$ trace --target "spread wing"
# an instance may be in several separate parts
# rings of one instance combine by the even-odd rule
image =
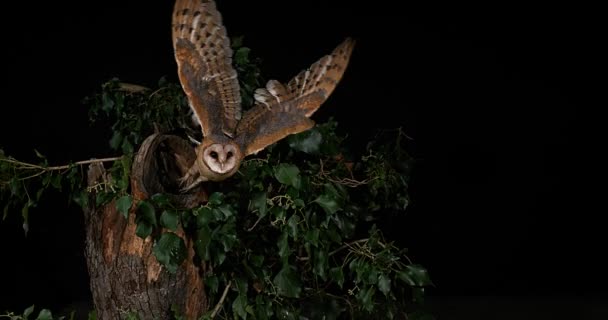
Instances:
[[[311,128],[315,124],[309,118],[326,100],[333,91],[342,77],[347,66],[354,46],[354,41],[349,38],[343,42],[329,55],[323,57],[292,79],[285,85],[275,80],[270,80],[264,88],[257,89],[255,93],[256,104],[245,113],[237,128],[236,139],[244,151],[244,155],[254,154],[289,135],[301,132]]]
[[[204,136],[223,133],[233,138],[237,124],[241,117],[241,102],[240,91],[236,72],[232,66],[232,52],[229,39],[214,1],[208,0],[177,0],[174,8],[172,24],[172,36],[180,82],[188,98],[190,106],[202,127]]]

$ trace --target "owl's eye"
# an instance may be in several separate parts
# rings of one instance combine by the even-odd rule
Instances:
[[[218,153],[214,151],[212,151],[211,150],[210,155],[213,159],[218,159]]]
[[[233,155],[234,154],[230,151],[226,153],[228,154],[226,155],[228,159],[232,157]]]

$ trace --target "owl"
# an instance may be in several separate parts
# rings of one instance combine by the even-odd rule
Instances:
[[[254,93],[255,103],[247,112],[242,112],[240,90],[236,71],[232,65],[232,52],[230,42],[220,14],[213,0],[176,0],[172,18],[172,35],[175,58],[177,63],[179,80],[195,117],[201,125],[203,141],[196,146],[196,160],[180,180],[183,193],[206,181],[221,181],[236,173],[244,157],[254,154],[289,135],[307,130],[314,126],[314,121],[309,118],[326,100],[340,81],[347,66],[355,43],[350,37],[336,47],[331,54],[324,56],[285,84],[275,80],[268,81],[264,88],[258,88]]]

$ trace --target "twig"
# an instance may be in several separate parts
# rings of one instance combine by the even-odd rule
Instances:
[[[367,178],[361,181],[349,178],[341,178],[337,179],[333,177],[330,176],[324,169],[324,161],[320,159],[320,164],[319,175],[332,182],[343,185],[348,187],[355,188],[361,185],[367,184],[376,179],[377,179],[377,177],[369,178]],[[352,171],[351,174],[352,176]]]
[[[211,320],[212,319],[216,316],[220,309],[226,297],[231,286],[231,281],[229,281],[229,282],[226,286],[220,299],[214,308],[212,313],[210,316]]]
[[[0,161],[17,164],[22,166],[28,169],[38,169],[46,171],[51,171],[68,169],[73,166],[77,165],[81,165],[95,163],[100,163],[105,162],[116,161],[121,159],[121,157],[110,157],[112,158],[93,159],[81,161],[76,162],[70,165],[54,166],[46,167],[23,162],[14,159],[8,158],[4,158],[0,159]]]
[[[370,238],[363,238],[365,239],[361,239],[348,243],[346,243],[340,247],[333,251],[328,254],[328,256],[332,256],[337,253],[347,248],[351,248],[353,244],[364,243],[370,240],[368,239]]]
[[[249,228],[246,230],[249,232],[253,231],[258,224],[265,216],[265,215],[261,216],[260,216],[253,225]]]
[[[123,157],[109,157],[111,158],[93,159],[75,162],[75,163],[71,165],[57,166],[47,167],[44,169],[49,170],[59,170],[68,169],[72,166],[77,165],[82,165],[94,163],[99,163],[115,161],[119,160]]]
[[[332,256],[341,251],[348,248],[352,248],[353,244],[364,243],[370,240],[368,239],[370,238],[365,238],[346,243],[328,254],[328,257]],[[307,257],[299,257],[299,256],[295,258],[299,261],[306,261],[310,260],[310,257],[306,256]]]
[[[139,85],[128,83],[123,82],[119,82],[118,85],[120,90],[132,93],[139,93],[147,91],[151,90],[150,89],[146,87]]]

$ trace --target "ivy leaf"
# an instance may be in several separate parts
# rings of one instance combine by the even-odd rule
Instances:
[[[154,202],[157,206],[162,207],[167,207],[171,205],[171,204],[170,200],[166,194],[158,193],[156,194],[154,194],[151,198],[152,202]]]
[[[47,158],[38,151],[39,150],[34,149],[34,151],[37,157],[41,159],[45,159]]]
[[[345,237],[349,237],[354,233],[356,226],[355,222],[354,220],[347,217],[346,215],[341,214],[339,215],[332,215],[331,218],[336,226],[340,229]]]
[[[27,236],[29,229],[29,213],[30,201],[23,206],[21,211],[23,220],[23,224],[22,226],[25,233],[25,236]]]
[[[242,47],[243,43],[244,36],[233,36],[235,37],[231,37],[231,42],[232,48],[236,49],[240,47]]]
[[[114,131],[114,132],[110,140],[109,144],[112,149],[117,150],[121,145],[123,138],[123,137],[120,131]]]
[[[250,48],[245,47],[241,47],[237,49],[235,54],[234,55],[234,59],[236,64],[239,65],[245,65],[249,63],[249,58]]]
[[[305,202],[301,199],[294,199],[294,204],[297,208],[301,208],[305,207]]]
[[[126,154],[130,154],[133,153],[134,149],[133,145],[132,144],[128,139],[124,139],[121,146],[122,152]]]
[[[62,175],[58,174],[56,176],[55,174],[51,180],[51,184],[55,189],[60,190],[61,190],[61,185]]]
[[[290,236],[294,239],[296,239],[298,235],[298,225],[300,221],[300,220],[299,216],[295,215],[296,214],[292,215],[288,221],[287,226],[288,224],[288,231]]]
[[[221,233],[220,242],[224,248],[224,252],[230,252],[234,246],[238,243],[235,224],[234,219],[232,219],[227,223],[226,223],[220,227],[219,235]]]
[[[179,213],[173,210],[167,211],[169,210],[166,210],[162,212],[160,219],[161,226],[162,226],[172,231],[176,231],[178,226],[179,218]]]
[[[300,277],[297,273],[295,267],[285,264],[279,273],[274,277],[273,282],[277,288],[280,295],[291,298],[298,298],[301,292],[301,286]]]
[[[319,131],[315,129],[311,129],[298,134],[290,136],[288,139],[289,146],[293,149],[299,151],[310,154],[318,154],[323,137]]]
[[[146,221],[142,220],[137,223],[136,231],[136,235],[141,238],[145,239],[151,234],[152,230],[152,226]]]
[[[258,267],[258,268],[261,267],[264,261],[264,256],[262,255],[251,255],[249,258],[249,260],[253,266]]]
[[[284,259],[285,259],[289,256],[290,250],[288,240],[288,235],[287,231],[284,231],[281,236],[280,236],[277,244],[279,248],[279,256]]]
[[[315,274],[322,278],[320,279],[326,280],[328,265],[328,255],[326,251],[322,250],[315,250],[314,253],[314,264],[313,269]]]
[[[412,298],[415,303],[424,303],[424,287],[413,287],[412,290],[412,294],[413,298]]]
[[[408,265],[402,270],[397,273],[398,278],[405,282],[407,284],[414,287],[422,287],[426,286],[433,285],[428,274],[427,270],[423,267],[419,265]]]
[[[102,110],[108,112],[114,107],[114,102],[111,98],[109,94],[110,93],[104,92],[102,95]]]
[[[247,299],[247,290],[248,286],[246,281],[242,279],[236,279],[235,284],[236,288],[239,293],[238,297],[234,301],[232,305],[233,312],[245,320],[247,317],[247,313],[246,309],[248,300]]]
[[[213,221],[223,221],[225,220],[225,216],[222,212],[222,211],[217,208],[213,208],[212,210],[211,208],[212,217]]]
[[[220,192],[214,192],[209,196],[208,203],[211,205],[219,205],[223,202],[224,194]]]
[[[28,317],[33,313],[35,305],[31,305],[31,306],[24,310],[23,315],[26,320],[27,320]]]
[[[373,298],[375,291],[373,286],[369,286],[369,287],[361,289],[358,293],[357,295],[357,299],[361,302],[363,307],[366,311],[371,312],[373,309]]]
[[[334,197],[328,194],[323,194],[319,196],[313,201],[321,206],[327,214],[331,215],[333,214],[340,209],[338,203]]]
[[[157,221],[156,216],[155,209],[152,204],[146,201],[140,201],[137,208],[137,212],[139,220],[143,220],[155,227],[157,226]]]
[[[217,208],[223,215],[225,219],[229,218],[234,215],[234,210],[227,204],[223,204]],[[222,220],[224,220],[223,218]]]
[[[342,269],[343,268],[339,266],[330,269],[330,276],[332,280],[336,282],[339,286],[341,288],[343,287],[344,279],[344,274]]]
[[[131,208],[132,202],[132,198],[130,195],[126,195],[119,198],[116,202],[116,207],[119,212],[126,218],[128,218],[129,209]]]
[[[301,185],[300,175],[299,174],[300,172],[297,166],[290,164],[280,163],[275,169],[275,178],[281,183],[287,185],[292,186],[297,189],[299,189]]]
[[[219,282],[219,280],[217,276],[213,275],[208,275],[210,276],[206,276],[205,279],[204,284],[210,289],[209,293],[214,294],[218,292]]]
[[[96,194],[96,198],[95,201],[97,207],[101,206],[109,202],[114,198],[115,194],[111,192],[100,192]]]
[[[391,289],[391,281],[389,277],[382,273],[378,278],[378,288],[384,295],[388,297],[389,294]]]
[[[196,215],[197,227],[200,228],[208,226],[211,221],[213,221],[213,213],[211,209],[207,207],[201,207],[200,209],[196,211]]]
[[[169,272],[174,274],[177,270],[177,267],[184,261],[186,254],[186,248],[182,238],[171,232],[164,232],[153,248],[153,252],[159,262],[166,267]]]
[[[84,208],[88,205],[89,195],[85,190],[81,190],[83,191],[77,192],[72,196],[72,200],[82,208]]]
[[[305,241],[311,244],[315,247],[319,246],[318,245],[320,230],[317,228],[313,229],[307,230],[304,236]]]
[[[88,313],[88,318],[86,319],[91,320],[97,320],[97,315],[96,310],[92,310],[92,311]]]
[[[267,193],[265,192],[259,192],[254,195],[251,200],[250,205],[250,211],[253,211],[257,210],[259,214],[259,217],[263,217],[266,215],[267,207]]]
[[[233,312],[241,318],[246,319],[247,317],[247,313],[246,309],[247,305],[247,298],[244,294],[239,294],[232,304],[232,308]],[[239,318],[235,316],[235,320]]]
[[[45,190],[44,188],[40,188],[36,193],[35,201],[39,201],[41,197]]]
[[[202,259],[209,262],[210,256],[209,245],[211,241],[211,229],[206,225],[202,225],[199,229],[197,233],[197,238],[194,245],[197,255]]]
[[[271,216],[278,220],[283,220],[286,216],[286,209],[280,206],[275,206],[271,208],[270,211]]]
[[[37,320],[53,320],[52,313],[47,309],[42,309],[38,315],[36,319]]]
[[[14,196],[19,196],[21,192],[21,186],[22,186],[21,182],[16,175],[10,180],[9,184],[11,191],[11,195]]]

